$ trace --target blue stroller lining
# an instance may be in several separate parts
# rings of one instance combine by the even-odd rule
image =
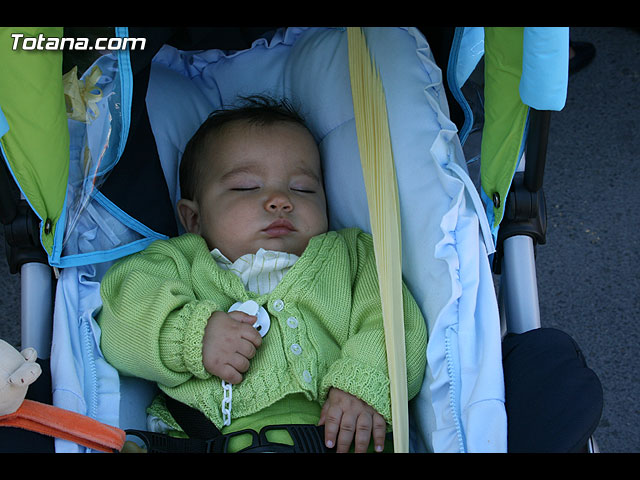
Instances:
[[[427,373],[421,393],[410,404],[411,450],[416,451],[457,452],[506,451],[506,420],[501,358],[500,321],[488,256],[494,252],[493,239],[478,193],[468,176],[456,126],[451,122],[439,68],[435,65],[428,44],[418,30],[411,28],[366,28],[367,42],[381,73],[387,99],[389,122],[400,193],[402,224],[404,277],[427,321],[430,338],[427,350]],[[290,98],[302,111],[319,145],[323,162],[331,228],[357,227],[370,232],[367,203],[357,145],[347,59],[346,30],[338,28],[291,28],[276,31],[270,39],[258,39],[249,50],[231,52],[217,50],[186,52],[165,45],[154,58],[146,101],[151,124],[173,204],[180,198],[177,170],[184,145],[211,110],[236,103],[238,96],[262,93]],[[97,262],[74,261],[60,273],[57,289],[52,360],[54,404],[124,428],[144,426],[144,408],[153,393],[153,386],[121,377],[104,361],[99,348],[100,332],[93,315],[100,308],[99,281],[111,262],[162,237],[125,214],[100,193],[94,193],[68,237],[67,246]],[[59,440],[56,445],[57,451],[83,451],[81,447]],[[100,60],[113,66],[119,59],[113,55]],[[86,139],[81,134],[71,136],[77,146]],[[127,84],[119,79],[115,90]]]

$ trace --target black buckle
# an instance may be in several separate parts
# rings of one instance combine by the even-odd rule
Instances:
[[[336,450],[326,448],[324,444],[324,427],[320,426],[300,424],[290,425],[272,425],[263,427],[259,432],[249,429],[220,435],[214,438],[206,440],[194,438],[180,438],[158,433],[136,430],[126,430],[126,434],[136,436],[142,440],[148,453],[228,453],[229,442],[235,437],[249,434],[252,438],[252,444],[242,449],[236,453],[330,453]],[[267,439],[267,433],[274,430],[286,430],[293,441],[293,445],[272,442]]]
[[[254,430],[248,429],[222,435],[208,441],[210,446],[208,450],[212,453],[227,453],[228,444],[233,437],[247,434],[252,436],[252,444],[240,450],[236,453],[326,453],[335,451],[324,446],[324,427],[319,427],[314,425],[302,424],[287,424],[285,425],[271,425],[263,427],[259,433]],[[267,435],[268,431],[279,431],[285,430],[289,435],[293,441],[293,445],[279,443],[268,440]]]
[[[326,453],[333,452],[333,449],[328,449],[324,443],[324,427],[305,424],[287,424],[285,425],[272,425],[263,427],[257,436],[254,436],[254,441],[252,445],[242,450],[241,453],[256,453],[269,451],[275,453]],[[272,442],[267,439],[267,432],[277,430],[285,430],[293,441],[293,445]]]

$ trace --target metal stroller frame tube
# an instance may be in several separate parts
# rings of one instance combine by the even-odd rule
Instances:
[[[501,293],[503,305],[507,318],[506,330],[510,333],[521,333],[541,327],[533,239],[526,235],[517,235],[505,239],[503,245],[503,270],[504,282],[501,282]]]
[[[535,246],[546,242],[546,206],[542,187],[546,157],[551,111],[541,111],[529,108],[529,122],[524,161],[524,167],[515,173],[511,189],[506,200],[505,213],[498,240],[499,246],[498,266],[502,276],[499,293],[501,306],[503,333],[521,333],[541,327],[535,257]]]
[[[21,344],[22,348],[32,347],[36,349],[39,358],[47,360],[50,356],[52,337],[53,297],[54,288],[51,267],[46,264],[35,262],[22,264],[20,269],[21,281]]]
[[[20,273],[21,281],[21,349],[29,347],[35,348],[40,359],[49,359],[52,339],[54,282],[52,269],[48,263],[47,256],[40,242],[40,220],[27,203],[24,196],[11,176],[4,157],[0,152],[0,221],[4,226],[6,253],[10,274]]]

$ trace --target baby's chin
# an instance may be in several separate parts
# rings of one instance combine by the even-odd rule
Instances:
[[[227,258],[233,262],[239,258],[246,254],[255,254],[261,249],[268,251],[282,252],[295,255],[299,257],[303,254],[309,244],[310,238],[302,240],[300,238],[293,242],[291,238],[276,237],[263,240],[245,249],[236,251],[235,253],[229,252],[235,257],[234,259],[222,252]]]
[[[267,239],[257,244],[257,248],[252,253],[256,253],[261,248],[268,251],[272,251],[283,252],[296,255],[301,256],[308,245],[310,239],[295,239],[284,237],[276,237]]]

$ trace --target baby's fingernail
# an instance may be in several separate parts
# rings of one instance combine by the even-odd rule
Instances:
[[[383,447],[382,445],[379,445],[375,446],[376,453],[377,452],[381,452],[383,451]]]
[[[333,441],[329,440],[327,440],[326,443],[327,448],[333,448]]]

